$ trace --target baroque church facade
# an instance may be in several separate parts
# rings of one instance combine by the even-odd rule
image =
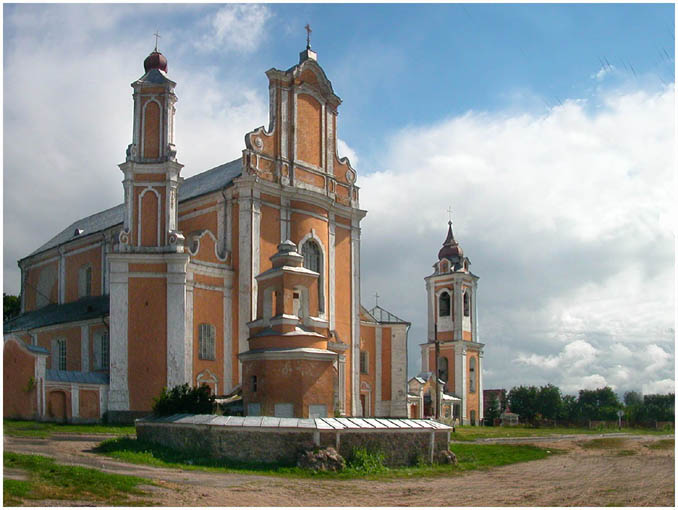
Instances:
[[[455,238],[450,220],[446,238],[433,265],[433,273],[425,278],[427,298],[428,320],[428,341],[421,344],[421,372],[408,381],[408,417],[415,418],[434,416],[454,420],[461,424],[483,424],[483,387],[481,365],[484,345],[478,341],[478,326],[476,299],[479,278],[470,271],[470,261]]]
[[[124,203],[75,222],[21,261],[21,315],[4,325],[4,416],[75,421],[127,420],[147,413],[164,387],[207,384],[215,395],[242,394],[244,414],[295,417],[360,416],[408,416],[406,375],[408,323],[377,306],[369,311],[360,305],[360,223],[367,211],[360,209],[357,175],[347,159],[336,156],[337,110],[341,102],[309,45],[293,68],[268,70],[270,101],[269,127],[247,132],[242,157],[184,180],[174,133],[176,85],[167,74],[167,59],[155,49],[144,61],[144,75],[133,83],[133,136],[121,168]]]

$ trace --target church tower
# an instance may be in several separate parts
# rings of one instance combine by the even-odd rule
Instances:
[[[476,298],[478,277],[470,271],[470,261],[455,238],[451,220],[448,224],[447,236],[439,252],[433,274],[425,278],[427,293],[428,315],[428,342],[421,345],[422,351],[422,372],[434,372],[436,354],[435,349],[436,340],[439,344],[438,367],[437,374],[444,384],[444,393],[455,398],[454,415],[463,424],[478,424],[482,422],[483,414],[482,379],[481,364],[484,344],[478,343]]]
[[[127,413],[147,411],[150,402],[165,388],[190,381],[189,359],[185,343],[186,275],[189,254],[184,252],[184,237],[178,230],[178,188],[182,180],[180,174],[183,165],[177,162],[174,142],[175,84],[167,75],[167,59],[156,48],[144,61],[144,75],[132,83],[134,104],[132,142],[127,149],[125,162],[119,165],[123,174],[124,206],[123,226],[119,235],[115,253],[110,253],[110,377],[109,410]]]

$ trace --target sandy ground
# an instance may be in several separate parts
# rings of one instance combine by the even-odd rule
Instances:
[[[234,474],[220,474],[127,464],[94,454],[91,450],[101,438],[76,436],[53,437],[49,439],[19,438],[4,436],[5,451],[53,456],[60,463],[81,465],[118,473],[131,474],[151,479],[159,486],[146,487],[154,504],[167,506],[477,506],[674,506],[675,497],[674,449],[651,449],[646,446],[656,440],[674,436],[625,436],[620,447],[610,450],[585,449],[580,445],[596,436],[568,436],[558,440],[529,438],[510,440],[517,443],[535,443],[542,447],[567,451],[542,460],[442,477],[401,479],[385,481],[351,480],[310,480]],[[63,505],[63,501],[31,501],[30,506]]]

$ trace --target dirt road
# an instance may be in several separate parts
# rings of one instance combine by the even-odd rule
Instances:
[[[154,480],[160,487],[149,488],[155,503],[164,506],[607,506],[674,506],[674,449],[653,449],[646,446],[661,438],[657,436],[640,436],[624,437],[621,445],[609,450],[582,448],[582,444],[593,437],[586,436],[541,440],[517,439],[522,443],[533,442],[541,447],[556,448],[567,452],[541,460],[444,477],[403,479],[384,481],[350,480],[310,480],[234,474],[221,474],[160,468],[122,463],[94,454],[91,450],[101,438],[76,436],[45,439],[20,438],[4,436],[4,447],[6,451],[47,455],[62,463],[95,467],[104,471],[136,475]],[[31,505],[63,504],[63,502],[40,502],[30,501]]]

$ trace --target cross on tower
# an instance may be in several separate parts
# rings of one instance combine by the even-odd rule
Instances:
[[[374,297],[375,295],[375,306],[378,306],[378,298],[380,297],[378,293],[379,292],[375,292]]]
[[[447,210],[449,219],[449,223],[451,224],[452,222],[451,218],[452,214],[452,210],[450,205]]]
[[[156,33],[152,34],[155,36],[155,50],[157,53],[158,40],[161,36],[159,34],[157,30],[156,29]]]
[[[310,25],[307,23],[305,27],[304,27],[307,32],[307,44],[306,49],[310,49],[311,48],[310,41],[310,35],[312,31]]]

